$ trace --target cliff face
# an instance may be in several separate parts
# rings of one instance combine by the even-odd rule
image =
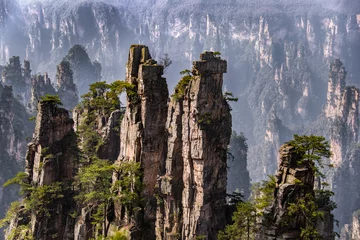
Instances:
[[[335,63],[331,64],[328,87],[328,91],[327,104],[325,110],[325,114],[331,126],[330,133],[330,141],[332,148],[333,155],[331,159],[333,163],[337,166],[341,165],[343,162],[348,149],[349,148],[358,141],[359,123],[359,89],[352,87],[347,87],[345,82],[346,76],[346,72],[345,68],[340,60],[336,60]]]
[[[77,150],[77,142],[73,127],[73,121],[69,117],[69,113],[64,109],[57,107],[53,101],[43,101],[39,103],[35,129],[33,139],[28,146],[25,172],[27,176],[26,180],[32,188],[23,201],[24,207],[13,220],[10,226],[7,230],[7,235],[15,233],[15,239],[24,239],[19,234],[21,233],[36,239],[47,239],[51,236],[52,239],[73,239],[73,232],[74,220],[70,215],[76,209],[72,198],[73,192],[71,184],[75,173]],[[36,195],[40,193],[44,195]]]
[[[159,187],[161,203],[158,209],[157,234],[158,239],[172,239],[178,236],[185,239],[190,239],[201,236],[210,239],[215,239],[217,232],[225,223],[226,187],[226,163],[227,155],[226,151],[231,133],[231,119],[229,107],[222,94],[223,74],[227,69],[226,61],[222,60],[210,52],[202,54],[199,61],[194,62],[192,71],[193,75],[187,85],[183,86],[184,96],[176,96],[182,90],[176,89],[169,107],[167,124],[169,137],[168,142],[168,154],[165,163],[162,167],[162,175],[159,181]]]
[[[235,96],[241,96],[239,103],[233,104],[236,131],[243,132],[249,138],[249,162],[257,163],[259,149],[264,148],[267,122],[274,108],[278,117],[285,126],[308,124],[318,117],[326,101],[326,69],[329,62],[335,58],[343,59],[348,68],[349,83],[355,84],[360,72],[356,64],[359,60],[360,21],[357,1],[347,1],[337,5],[323,4],[318,1],[304,1],[296,0],[279,2],[270,0],[260,2],[243,0],[231,1],[221,1],[221,10],[216,11],[219,7],[219,1],[185,1],[181,3],[172,1],[133,1],[131,5],[126,1],[112,1],[105,3],[93,0],[86,1],[45,1],[21,5],[21,16],[30,20],[24,23],[20,19],[18,23],[27,27],[18,33],[25,35],[17,38],[26,43],[16,49],[22,52],[21,56],[29,58],[37,70],[43,72],[53,68],[74,44],[81,44],[86,48],[91,59],[97,59],[103,66],[105,79],[115,79],[122,73],[121,67],[125,62],[129,40],[149,45],[157,56],[167,53],[179,65],[169,69],[169,74],[174,75],[202,52],[207,49],[220,51],[231,63],[228,70],[228,80],[225,85],[234,92]],[[273,157],[269,161],[270,167],[264,164],[249,164],[251,178],[256,181],[266,178],[266,174],[274,174],[277,159]],[[0,63],[4,63],[15,50],[16,43],[4,40],[2,46],[9,51],[1,56]],[[79,92],[84,91],[79,86]],[[49,73],[52,77],[56,73]],[[265,158],[267,153],[262,153]]]
[[[240,192],[244,195],[244,199],[248,199],[250,196],[250,179],[249,172],[247,169],[247,153],[248,147],[245,136],[242,134],[237,134],[233,131],[230,142],[229,149],[227,164],[228,171],[227,180],[227,193],[231,194],[236,191]]]
[[[146,201],[143,215],[137,222],[136,226],[144,230],[146,224],[147,231],[139,234],[135,234],[135,239],[140,239],[155,238],[155,228],[154,223],[156,219],[156,200],[154,191],[161,162],[164,158],[166,153],[165,122],[167,110],[168,91],[166,80],[162,77],[163,71],[163,66],[158,65],[151,58],[148,48],[142,45],[133,45],[130,49],[129,58],[126,70],[126,82],[134,86],[135,96],[128,96],[128,101],[126,110],[121,125],[121,145],[118,163],[132,161],[139,162],[142,170],[142,179],[144,186],[141,195]],[[128,216],[122,215],[122,206],[115,206],[117,220],[129,221]]]
[[[28,120],[30,116],[26,112],[26,110],[21,103],[16,100],[13,95],[12,88],[7,86],[3,87],[0,83],[0,143],[1,147],[0,152],[0,161],[3,166],[0,171],[0,214],[2,219],[7,208],[11,202],[18,198],[17,189],[15,188],[3,188],[2,185],[10,178],[23,168],[26,149],[27,138],[31,136],[31,129],[33,129],[33,123]],[[2,236],[1,232],[0,238]]]
[[[46,72],[45,75],[36,75],[32,77],[31,82],[31,96],[29,104],[28,102],[28,107],[31,111],[32,112],[36,112],[38,103],[41,97],[47,95],[45,94],[55,95],[56,91],[53,86]]]
[[[83,46],[79,45],[75,45],[69,50],[68,54],[64,58],[63,62],[69,62],[69,66],[66,68],[71,68],[73,74],[74,82],[78,88],[81,95],[87,92],[89,85],[93,83],[97,82],[101,80],[101,65],[98,61],[92,62],[91,61],[86,50]],[[59,70],[61,71],[58,66],[58,70],[57,77],[59,74]]]
[[[309,220],[301,213],[295,216],[289,217],[290,205],[294,203],[299,204],[308,204],[305,202],[303,203],[297,202],[301,199],[308,199],[308,201],[315,197],[314,187],[315,175],[314,166],[307,161],[299,162],[302,157],[301,153],[297,152],[295,147],[285,143],[279,150],[280,165],[276,177],[276,186],[274,194],[275,199],[270,211],[272,218],[268,219],[265,217],[264,223],[265,229],[261,239],[300,239],[301,230],[307,226]],[[324,239],[334,239],[333,232],[333,216],[326,210],[324,210],[324,216],[321,221],[318,221],[317,230]]]
[[[11,58],[10,58],[8,63],[4,68],[2,72],[2,84],[8,86],[12,86],[14,90],[14,95],[25,105],[29,94],[26,93],[28,93],[29,85],[29,78],[28,74],[30,70],[28,62],[25,62],[26,65],[24,71],[23,70],[20,62],[20,58],[15,56]],[[23,71],[27,75],[25,76],[23,75]]]
[[[66,61],[62,61],[57,67],[57,83],[58,89],[57,93],[59,96],[63,104],[66,109],[71,110],[76,106],[79,100],[77,89],[77,87],[74,83],[73,77],[73,73],[70,66],[70,63]]]

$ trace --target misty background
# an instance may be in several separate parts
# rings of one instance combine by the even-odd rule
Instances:
[[[324,109],[329,100],[327,96],[329,68],[334,59],[341,59],[347,71],[346,85],[360,87],[360,1],[356,0],[304,0],[257,0],[253,1],[237,0],[89,0],[68,1],[48,0],[0,0],[0,65],[5,66],[12,56],[17,56],[30,62],[33,75],[47,72],[54,84],[56,77],[56,67],[68,53],[71,48],[77,44],[84,46],[89,56],[89,61],[98,61],[101,65],[101,79],[111,81],[125,78],[125,67],[129,46],[133,44],[147,44],[154,59],[158,60],[167,53],[173,62],[165,75],[171,92],[180,78],[179,71],[191,68],[192,61],[196,60],[203,51],[208,50],[221,52],[221,56],[228,61],[228,72],[225,76],[225,91],[229,91],[239,98],[238,102],[232,104],[233,124],[234,131],[244,133],[249,147],[247,158],[247,166],[252,182],[259,182],[276,171],[278,150],[281,144],[291,139],[293,134],[314,134],[323,135],[329,138],[331,134],[330,127],[324,124],[325,113]],[[360,208],[356,203],[358,199],[349,192],[341,195],[338,199],[337,219],[341,219],[340,225],[349,224],[352,212]],[[360,171],[355,165],[360,159],[344,157],[335,172],[329,173],[333,187],[338,187],[349,183],[345,169],[350,168],[352,172]],[[78,82],[86,86],[89,79],[79,75]],[[352,198],[351,207],[341,202],[344,198]],[[356,180],[350,182],[354,189],[359,189]],[[338,173],[340,181],[334,181]],[[8,201],[3,200],[5,206]],[[357,144],[357,138],[353,144]]]

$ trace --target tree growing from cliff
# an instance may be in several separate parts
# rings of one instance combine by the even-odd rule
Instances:
[[[329,185],[325,182],[313,194],[308,193],[304,196],[299,197],[292,202],[288,202],[287,213],[284,219],[286,220],[281,224],[287,225],[288,220],[295,218],[304,220],[304,224],[301,228],[301,239],[306,240],[314,240],[323,239],[317,228],[317,222],[322,220],[326,212],[330,212],[336,208],[336,204],[330,199],[334,194],[333,192],[323,187]],[[332,167],[332,164],[324,164],[324,158],[329,158],[332,154],[330,150],[330,144],[324,137],[312,135],[309,136],[305,135],[304,136],[294,135],[294,139],[288,142],[291,146],[295,147],[295,151],[301,156],[299,164],[309,167],[314,173],[315,177],[319,178],[319,180],[326,177],[322,170],[325,166]],[[302,185],[301,181],[296,179],[298,184]]]
[[[75,179],[75,186],[80,189],[75,199],[76,199],[80,206],[88,208],[91,213],[93,228],[93,232],[107,238],[108,229],[110,225],[109,216],[111,212],[111,206],[113,202],[117,201],[121,203],[130,214],[136,212],[140,205],[140,200],[139,193],[141,189],[140,170],[140,164],[135,162],[123,162],[119,165],[112,164],[110,161],[93,157],[91,163],[81,168]],[[118,180],[113,185],[111,177],[114,171]],[[117,189],[121,189],[121,195],[118,194]]]
[[[166,73],[168,68],[169,68],[172,63],[172,61],[167,53],[165,53],[164,56],[159,58],[159,64],[164,66],[164,73]]]
[[[310,166],[318,177],[324,178],[325,176],[321,171],[325,166],[332,167],[332,164],[325,164],[323,160],[325,158],[330,158],[332,154],[330,150],[330,145],[328,141],[322,136],[309,135],[298,136],[300,135],[295,134],[293,139],[287,143],[295,147],[295,151],[302,156],[299,164],[306,164]]]
[[[256,239],[256,235],[259,230],[259,226],[257,223],[257,219],[264,216],[265,209],[269,207],[272,203],[274,199],[274,191],[276,184],[274,176],[269,176],[269,180],[254,184],[252,191],[252,198],[247,202],[240,201],[237,203],[236,210],[232,217],[233,224],[227,225],[224,231],[220,231],[218,235],[218,240],[236,240],[243,239],[252,240]]]

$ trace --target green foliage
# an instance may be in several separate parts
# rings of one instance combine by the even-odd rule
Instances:
[[[241,202],[237,205],[237,209],[232,218],[234,223],[226,227],[224,231],[220,231],[218,237],[219,240],[229,240],[250,239],[255,239],[255,235],[258,230],[257,226],[256,221],[257,214],[256,209],[251,202]]]
[[[307,240],[322,239],[320,234],[316,228],[317,221],[323,219],[325,212],[329,213],[336,208],[336,204],[330,199],[334,194],[332,191],[324,189],[315,190],[315,195],[309,193],[304,196],[301,196],[288,203],[287,211],[283,225],[286,226],[288,222],[295,218],[304,220],[304,226],[301,226],[301,239]],[[302,157],[297,164],[308,166],[318,178],[325,178],[325,175],[321,171],[325,166],[332,167],[330,164],[326,165],[323,161],[323,158],[328,158],[331,156],[330,145],[323,136],[308,135],[310,136],[304,135],[305,136],[294,135],[294,139],[287,143],[295,147],[295,151]],[[295,183],[301,187],[303,184],[300,180],[296,179]],[[329,185],[324,181],[321,186],[326,187]]]
[[[196,236],[195,239],[198,240],[205,240],[206,238],[206,236],[204,235],[198,235],[200,236]]]
[[[43,103],[48,103],[52,104],[52,105],[57,107],[62,105],[62,103],[58,95],[53,95],[47,94],[45,95],[40,97],[40,102]]]
[[[244,195],[241,193],[236,191],[231,194],[227,194],[227,196],[229,200],[229,205],[237,205],[239,203],[244,202]]]
[[[114,165],[114,170],[117,176],[117,180],[113,187],[116,190],[122,190],[118,192],[117,200],[124,206],[128,209],[130,214],[135,212],[139,209],[141,204],[140,193],[143,187],[141,179],[141,174],[140,163],[134,162],[121,162],[121,165]]]
[[[109,240],[128,240],[130,239],[130,235],[128,231],[126,229],[122,229],[120,230],[113,234],[114,235],[110,237]]]
[[[188,76],[192,76],[192,72],[188,69],[186,69],[182,71],[179,73],[182,75]]]
[[[266,208],[270,207],[274,200],[274,193],[276,186],[276,177],[272,175],[268,175],[269,180],[265,181],[263,181],[259,184],[255,184],[253,187],[254,202],[257,210],[261,214]]]
[[[40,216],[46,217],[50,217],[49,207],[57,200],[61,199],[65,196],[63,194],[62,183],[60,182],[55,182],[49,185],[37,186],[33,186],[29,189],[30,191],[30,196],[24,200],[24,205],[26,210],[36,214]]]
[[[213,53],[216,57],[221,55],[222,54],[218,51],[216,51]]]
[[[33,116],[28,119],[30,121],[35,121],[36,120],[36,116]]]
[[[326,176],[320,171],[320,168],[324,168],[325,165],[322,158],[329,158],[332,154],[330,150],[330,145],[328,141],[324,137],[320,136],[311,135],[307,136],[307,135],[300,136],[295,134],[293,139],[287,143],[295,147],[295,151],[302,156],[301,160],[300,160],[299,164],[304,164],[311,167],[316,174],[317,175],[323,178]],[[326,165],[330,167],[332,165]]]
[[[31,186],[28,182],[28,174],[27,174],[24,172],[19,172],[15,177],[6,181],[3,185],[3,187],[7,187],[11,185],[19,185],[20,187],[20,194],[24,196],[25,195],[30,191]]]
[[[91,213],[92,223],[95,227],[96,231],[107,233],[104,230],[108,229],[107,222],[107,217],[109,213],[111,204],[113,201],[117,201],[131,211],[140,205],[139,194],[141,185],[140,174],[140,164],[133,162],[124,162],[119,165],[112,164],[110,161],[99,159],[93,156],[91,163],[81,169],[75,178],[75,184],[80,190],[78,194],[75,198],[79,205],[88,207],[92,210]],[[111,175],[115,172],[117,176],[117,180],[113,185]],[[121,191],[116,191],[121,188]]]
[[[172,63],[172,61],[167,53],[165,53],[164,56],[159,58],[159,64],[164,66],[164,72],[165,74],[168,68]]]
[[[26,225],[20,225],[16,227],[13,228],[9,234],[7,238],[7,240],[13,240],[17,239],[26,240],[34,240],[34,238],[29,234],[31,230],[31,228],[30,224]]]
[[[288,218],[303,218],[305,221],[305,226],[301,227],[301,239],[306,240],[318,240],[322,239],[322,238],[316,227],[316,223],[318,219],[323,219],[324,215],[324,212],[319,210],[319,208],[315,201],[315,197],[310,194],[306,194],[306,196],[298,199],[295,203],[289,203],[287,210],[288,210],[287,215]]]
[[[21,207],[21,203],[18,201],[14,201],[16,202],[12,202],[4,218],[0,220],[0,228],[2,228],[8,225],[12,219],[16,216],[19,211]]]
[[[236,98],[232,95],[234,94],[230,92],[225,92],[224,95],[224,99],[229,102],[231,101],[233,102],[237,102],[238,100],[238,98]]]
[[[199,115],[198,123],[201,125],[211,125],[212,122],[211,115],[210,113],[206,113],[204,114],[200,116]]]

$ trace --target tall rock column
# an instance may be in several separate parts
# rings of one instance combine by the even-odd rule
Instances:
[[[217,231],[225,225],[226,187],[227,169],[226,171],[227,149],[231,134],[231,118],[229,106],[222,93],[223,75],[227,69],[227,63],[209,51],[201,55],[201,60],[193,63],[191,78],[188,82],[181,80],[176,89],[169,107],[167,127],[169,133],[167,158],[163,167],[159,183],[162,201],[158,210],[157,233],[158,239],[194,239],[199,236],[208,239],[216,239]]]
[[[73,199],[72,181],[74,180],[75,170],[77,159],[77,140],[73,128],[74,121],[70,119],[68,111],[57,106],[56,102],[49,100],[42,100],[39,104],[34,135],[32,140],[29,144],[26,159],[26,165],[25,172],[27,176],[26,181],[32,186],[22,203],[25,207],[21,208],[17,215],[12,221],[6,233],[12,235],[20,230],[23,237],[27,228],[26,235],[34,239],[44,240],[47,239],[73,239],[74,225],[75,220],[70,216],[75,210],[75,203]],[[14,239],[25,239],[20,235],[15,234]]]
[[[129,58],[126,71],[126,82],[133,86],[136,93],[128,97],[127,107],[123,119],[121,126],[121,141],[120,154],[118,160],[119,165],[123,161],[132,161],[139,162],[142,170],[142,179],[144,186],[141,194],[145,201],[142,219],[137,219],[136,225],[142,229],[142,233],[133,235],[134,239],[155,239],[155,228],[154,224],[156,216],[156,199],[154,195],[154,191],[161,162],[165,157],[166,151],[166,139],[165,124],[167,112],[168,91],[166,80],[162,77],[163,71],[163,66],[157,65],[155,61],[151,59],[148,48],[142,45],[133,45],[130,49]],[[121,212],[121,206],[116,206],[116,216],[118,220],[126,218]]]
[[[280,147],[279,154],[280,162],[279,169],[276,175],[276,187],[274,193],[274,201],[269,212],[266,212],[262,224],[262,234],[258,235],[258,239],[301,239],[301,230],[307,226],[306,219],[304,216],[298,213],[290,217],[289,212],[290,212],[289,208],[290,204],[295,203],[300,199],[306,199],[307,194],[315,198],[314,183],[315,185],[315,176],[314,163],[307,161],[301,161],[302,157],[304,153],[300,153],[296,148],[290,144],[287,143]],[[333,240],[333,215],[326,209],[322,209],[319,205],[319,210],[323,211],[324,215],[322,219],[314,223],[319,234],[326,240]]]
[[[70,110],[74,108],[77,104],[79,100],[78,95],[77,89],[73,79],[73,73],[70,67],[70,63],[67,61],[62,61],[57,67],[57,76],[58,94],[66,109]]]
[[[359,127],[359,98],[360,90],[354,87],[346,86],[346,72],[345,68],[340,60],[337,60],[331,65],[329,79],[327,104],[325,110],[325,114],[329,121],[331,126],[330,141],[333,154],[331,158],[332,162],[337,166],[341,165],[345,159],[348,149],[358,141]]]

